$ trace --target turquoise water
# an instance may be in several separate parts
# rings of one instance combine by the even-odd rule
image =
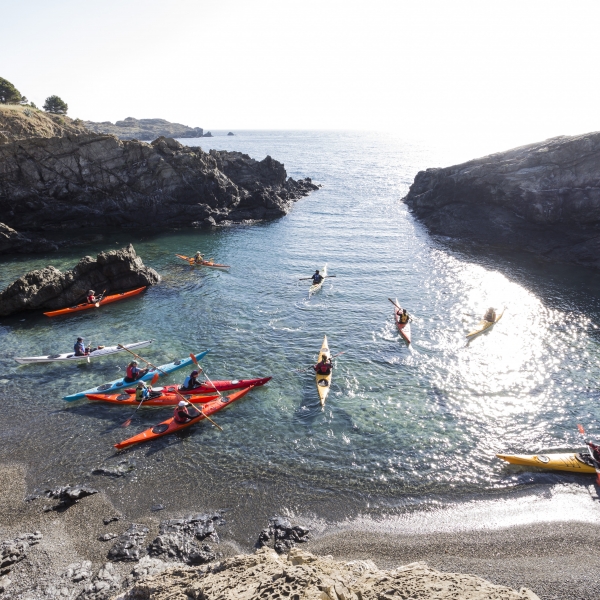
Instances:
[[[119,506],[135,515],[159,500],[174,510],[185,507],[232,508],[232,532],[258,531],[271,513],[282,512],[336,518],[359,513],[383,514],[484,494],[501,495],[558,481],[581,481],[573,476],[530,472],[500,464],[494,453],[581,448],[576,423],[600,437],[598,338],[600,277],[592,270],[546,265],[526,256],[482,256],[431,238],[400,201],[418,170],[466,159],[453,152],[404,142],[389,135],[322,132],[243,132],[237,136],[185,141],[208,148],[241,150],[260,160],[268,153],[284,163],[291,177],[311,176],[323,189],[297,202],[290,214],[272,223],[154,234],[123,232],[106,234],[92,244],[48,256],[5,258],[0,262],[0,285],[5,285],[26,271],[50,264],[67,269],[83,256],[133,243],[140,257],[162,275],[162,282],[135,299],[61,319],[29,314],[0,320],[0,458],[29,464],[29,487],[87,480],[107,491]],[[170,410],[142,408],[128,429],[119,426],[132,412],[127,408],[81,402],[66,404],[61,397],[122,376],[126,360],[118,355],[90,364],[17,365],[13,357],[70,350],[77,335],[104,345],[156,339],[142,354],[158,365],[211,347],[203,366],[213,380],[272,375],[274,380],[215,417],[223,433],[205,423],[177,436],[170,436],[116,455],[112,445],[170,416]],[[336,357],[332,388],[322,411],[311,374],[293,371],[313,363],[325,334]],[[398,338],[388,297],[397,298],[414,316],[410,349]],[[507,311],[494,329],[466,344],[465,334],[490,305]],[[191,268],[173,255],[198,251],[232,266],[230,272]],[[298,281],[326,263],[332,275],[319,293],[308,299],[308,283]],[[134,467],[128,476],[116,479],[88,475],[95,467],[115,467],[121,460]],[[170,376],[169,382],[180,381],[187,373]]]

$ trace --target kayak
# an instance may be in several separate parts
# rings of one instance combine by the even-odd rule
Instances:
[[[127,382],[122,378],[110,382],[103,384],[97,387],[63,397],[67,401],[74,401],[84,397],[88,394],[107,393],[112,393],[130,387],[137,382]],[[153,377],[156,371],[161,376],[191,365],[192,361],[191,357],[187,357],[158,367],[157,371],[152,369],[139,379],[147,381]],[[208,350],[199,354],[195,355],[197,360],[201,360],[210,350]]]
[[[324,406],[328,394],[330,389],[332,374],[327,375],[316,373],[316,385],[320,400],[321,406]],[[321,349],[319,353],[319,362],[323,357],[330,358],[331,354],[328,345],[327,337],[325,334]]]
[[[309,297],[313,294],[315,293],[322,288],[324,281],[325,278],[327,274],[327,263],[326,263],[321,272],[323,279],[320,283],[311,285],[309,288]]]
[[[197,395],[212,393],[216,391],[227,391],[241,388],[262,386],[269,381],[271,377],[251,379],[224,381],[213,381],[214,387],[204,381],[201,386],[188,390],[184,390],[178,385],[173,385],[151,388],[155,392],[159,392],[163,398],[156,398],[157,402],[144,401],[144,405],[170,405],[177,404],[181,399],[179,394],[186,395],[186,399],[193,403],[204,403],[209,401],[216,396]],[[128,388],[117,394],[86,394],[89,400],[111,402],[121,404],[134,404],[140,402],[135,400],[135,388]]]
[[[411,343],[411,330],[410,321],[408,321],[404,324],[400,323],[400,317],[396,313],[396,308],[394,311],[394,316],[397,327],[401,336],[408,345]],[[400,306],[396,297],[396,303],[397,307],[401,307]]]
[[[497,317],[494,322],[487,321],[482,319],[478,324],[475,329],[468,333],[466,337],[471,339],[487,330],[497,323],[501,318],[505,310],[505,308]]]
[[[220,269],[229,269],[230,267],[229,265],[225,265],[216,263],[212,261],[206,261],[204,260],[200,263],[196,263],[194,257],[189,257],[182,255],[176,254],[177,257],[188,262],[192,266],[203,266]]]
[[[202,413],[196,409],[198,416],[185,423],[176,423],[172,417],[145,431],[119,443],[113,446],[119,450],[138,443],[148,441],[177,432],[192,425],[221,410],[232,403],[241,398],[251,390],[253,386],[244,389],[227,396],[214,400],[202,406]]]
[[[118,294],[110,295],[103,298],[95,304],[91,304],[86,302],[70,307],[53,311],[45,312],[43,314],[50,317],[65,315],[84,310],[96,308],[100,306],[122,300],[139,294],[145,290],[147,286],[144,286],[139,288]]]
[[[562,453],[558,454],[520,455],[511,455],[497,454],[496,456],[501,459],[512,464],[536,467],[544,469],[566,471],[587,474],[596,474],[596,471],[592,463],[591,458],[587,453]]]
[[[86,394],[87,398],[92,401],[97,401],[123,405],[137,405],[141,402],[136,399],[135,393],[129,393],[125,390],[118,394]],[[142,403],[145,406],[173,406],[178,404],[181,400],[181,396],[173,393],[164,393],[164,388],[152,388],[151,396]],[[186,400],[193,404],[200,403],[207,403],[219,398],[219,395],[192,395],[186,397]]]
[[[90,353],[84,356],[77,356],[73,353],[56,354],[52,355],[15,358],[16,361],[21,364],[41,363],[65,361],[78,361],[101,357],[121,352],[125,350],[117,346],[108,346]],[[153,340],[138,342],[124,345],[125,348],[133,350],[147,346],[151,344]]]

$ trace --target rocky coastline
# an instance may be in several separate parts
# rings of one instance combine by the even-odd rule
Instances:
[[[549,261],[578,264],[600,269],[600,138],[600,132],[576,136],[561,136],[444,168],[432,168],[418,173],[404,201],[415,216],[434,234],[471,243],[481,249],[504,248],[532,253]]]
[[[201,148],[184,146],[172,138],[159,138],[151,143],[119,140],[113,136],[85,133],[62,137],[32,138],[0,145],[0,211],[4,225],[15,231],[2,240],[1,252],[39,250],[39,244],[26,245],[20,234],[26,238],[44,231],[63,232],[68,240],[76,230],[103,228],[162,229],[166,228],[210,226],[223,222],[273,219],[285,215],[296,200],[319,188],[308,178],[297,181],[288,177],[284,165],[268,156],[259,162],[242,153],[219,151],[204,152]]]
[[[134,139],[142,141],[151,141],[159,137],[186,138],[213,137],[211,132],[204,132],[203,128],[199,127],[190,127],[177,123],[173,123],[166,120],[158,118],[144,119],[137,119],[132,117],[128,117],[123,120],[113,123],[109,121],[102,122],[84,121],[83,124],[89,131],[96,133],[114,135],[123,140],[130,140]]]

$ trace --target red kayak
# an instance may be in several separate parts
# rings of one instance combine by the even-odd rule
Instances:
[[[65,315],[80,311],[94,308],[135,296],[143,292],[147,286],[145,286],[126,292],[107,296],[98,301],[94,304],[87,303],[87,302],[66,308],[53,311],[45,312],[43,314],[50,317]]]
[[[176,423],[173,417],[172,417],[149,429],[117,444],[113,446],[119,450],[141,442],[149,441],[157,438],[177,432],[190,426],[221,410],[230,404],[241,398],[251,390],[254,385],[222,398],[217,399],[202,405],[202,412],[196,408],[198,415],[185,423]]]
[[[87,398],[92,401],[97,401],[125,405],[137,405],[141,402],[136,399],[135,392],[129,393],[125,390],[118,394],[86,394]],[[164,394],[160,392],[160,388],[153,390],[158,393],[143,401],[143,406],[173,406],[178,404],[181,399],[180,395],[173,393]],[[186,397],[186,400],[193,404],[200,403],[207,403],[220,397],[217,395],[191,395]]]
[[[244,388],[251,386],[262,386],[272,379],[272,377],[250,379],[212,381],[212,384],[205,380],[200,386],[189,390],[183,388],[179,385],[172,385],[153,388],[156,391],[160,391],[164,394],[176,394],[176,392],[185,395],[212,394],[216,391],[226,391]],[[135,393],[134,387],[123,390],[128,393]]]

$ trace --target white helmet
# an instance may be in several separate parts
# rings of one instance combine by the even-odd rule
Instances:
[[[186,402],[182,400],[182,401],[179,402],[178,406],[180,407],[184,407],[186,406]]]

